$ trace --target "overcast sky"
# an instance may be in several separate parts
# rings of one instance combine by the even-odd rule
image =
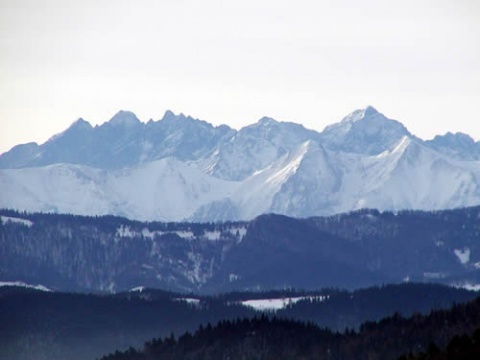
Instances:
[[[158,120],[168,108],[216,124],[225,123],[235,128],[253,123],[265,115],[279,120],[298,122],[309,128],[320,130],[358,108],[372,105],[387,116],[403,122],[412,133],[425,139],[450,131],[464,131],[480,141],[480,1],[472,0],[431,1],[413,0],[388,1],[346,0],[252,0],[233,1],[223,0],[131,0],[0,0],[0,153],[19,143],[34,141],[42,143],[81,117],[93,124],[100,124],[108,120],[120,109],[134,111],[141,121]]]

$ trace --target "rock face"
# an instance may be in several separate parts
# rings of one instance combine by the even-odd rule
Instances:
[[[59,290],[92,291],[120,291],[142,286],[186,292],[222,292],[241,289],[247,290],[281,288],[316,289],[325,287],[356,288],[371,285],[408,281],[431,282],[468,286],[480,285],[480,207],[432,212],[410,211],[395,213],[364,210],[342,215],[298,219],[277,215],[263,215],[249,222],[201,223],[144,223],[111,216],[99,217],[86,217],[70,215],[20,213],[6,210],[0,210],[0,278],[4,281],[20,281]]]
[[[167,111],[161,120],[142,124],[132,112],[121,111],[103,125],[93,127],[81,118],[65,131],[41,145],[33,143],[17,146],[0,156],[0,207],[31,211],[58,212],[86,215],[117,215],[140,220],[189,221],[250,220],[267,212],[299,217],[327,215],[365,208],[396,211],[407,209],[434,210],[480,205],[480,144],[464,134],[447,134],[426,142],[416,138],[398,121],[388,119],[372,107],[353,112],[338,123],[329,126],[321,133],[306,129],[302,125],[263,118],[256,123],[236,131],[224,125],[215,127],[206,122]]]

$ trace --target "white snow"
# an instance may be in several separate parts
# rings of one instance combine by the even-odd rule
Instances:
[[[188,218],[202,205],[229,196],[238,186],[237,182],[218,179],[201,173],[198,169],[189,166],[178,160],[168,158],[146,163],[137,167],[118,170],[102,170],[80,165],[58,164],[35,168],[9,169],[0,169],[0,207],[5,208],[21,209],[29,211],[70,213],[81,215],[103,215],[112,214],[135,219],[151,221],[178,221]]]
[[[206,231],[203,236],[212,241],[214,241],[219,240],[221,237],[221,232],[217,230],[215,231]]]
[[[27,284],[23,282],[19,281],[11,282],[4,282],[0,281],[0,287],[9,286],[14,286],[21,287],[30,288],[42,291],[51,292],[52,290],[42,285],[35,285]]]
[[[301,300],[309,299],[314,300],[323,301],[327,298],[324,296],[305,296],[301,297],[287,297],[283,298],[263,299],[247,300],[239,302],[245,306],[250,307],[258,311],[275,311],[280,310],[288,306],[296,303]]]
[[[147,228],[143,228],[141,233],[144,238],[148,238],[152,239],[157,235],[162,235],[162,232],[160,231],[151,231]]]
[[[82,215],[101,215],[112,214],[140,220],[179,221],[191,218],[200,209],[208,209],[200,220],[210,221],[209,217],[226,219],[216,215],[225,213],[225,204],[228,203],[235,220],[249,220],[261,214],[272,212],[293,216],[329,215],[364,208],[394,211],[406,209],[433,210],[480,205],[480,161],[461,161],[435,151],[406,136],[402,138],[388,150],[373,156],[329,151],[313,140],[301,141],[297,133],[298,143],[272,131],[264,145],[268,148],[253,150],[236,146],[216,149],[216,158],[187,164],[175,158],[166,158],[119,170],[103,170],[80,165],[60,164],[31,168],[0,170],[0,207],[31,211],[72,213]],[[237,174],[241,179],[237,181],[223,179],[201,172],[207,161],[212,175],[223,176]],[[242,136],[242,143],[258,146],[253,141],[258,138],[246,131]],[[265,121],[250,131],[266,131],[276,123]],[[214,231],[204,234],[210,240],[220,240],[219,232]],[[136,236],[130,229],[119,229],[119,236]],[[152,238],[157,234],[146,229],[141,232],[145,238]],[[178,236],[188,239],[194,236],[188,232],[177,232]],[[220,167],[213,166],[217,161]]]
[[[132,229],[128,226],[121,225],[118,229],[117,227],[116,236],[120,237],[124,237],[133,238],[139,235],[139,234],[131,230]]]
[[[466,248],[462,249],[456,249],[455,248],[454,253],[462,264],[464,265],[468,263],[470,260],[470,250],[469,248]]]
[[[194,235],[192,231],[187,231],[181,230],[183,231],[175,231],[171,233],[174,233],[181,238],[186,239],[193,239],[194,237]]]
[[[233,282],[238,280],[240,277],[239,275],[231,273],[230,275],[229,273],[229,282]]]
[[[237,236],[238,234],[239,240],[239,241],[243,240],[243,239],[247,233],[247,229],[246,226],[241,226],[243,227],[233,227],[229,229],[230,233],[235,236]]]
[[[464,287],[465,289],[475,291],[480,291],[480,284],[466,284]]]
[[[33,224],[33,222],[27,219],[19,218],[15,217],[1,216],[0,217],[2,224],[5,224],[9,222],[19,224],[26,225],[24,226],[31,227]]]
[[[178,301],[182,301],[187,303],[190,304],[194,305],[198,307],[200,304],[200,300],[195,298],[190,298],[186,297],[184,298],[177,298],[174,300]]]
[[[139,287],[135,287],[129,290],[129,292],[142,292],[146,289],[145,288],[144,286],[137,286]]]

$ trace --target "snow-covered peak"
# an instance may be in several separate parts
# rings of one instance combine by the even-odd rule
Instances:
[[[137,125],[137,124],[141,123],[140,121],[134,113],[129,111],[128,111],[121,110],[115,114],[108,122],[108,124],[115,126],[121,126],[128,127]]]
[[[279,122],[274,119],[273,118],[264,116],[256,123],[261,126],[266,126],[278,124]]]
[[[368,117],[380,114],[375,108],[371,106],[367,106],[366,108],[362,109],[358,109],[354,111],[345,117],[341,122],[344,123],[353,123]]]
[[[370,106],[364,109],[357,110],[348,115],[340,122],[326,127],[321,134],[322,142],[329,148],[336,151],[341,151],[361,154],[374,155],[379,154],[390,148],[404,136],[412,136],[404,126],[398,121],[389,119]]]

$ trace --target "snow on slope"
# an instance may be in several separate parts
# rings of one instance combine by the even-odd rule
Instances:
[[[220,215],[226,213],[226,209],[238,219],[250,219],[263,213],[271,212],[300,217],[319,215],[327,215],[366,208],[376,208],[382,210],[394,210],[414,209],[433,210],[469,206],[480,204],[480,162],[451,160],[444,155],[425,147],[405,135],[391,148],[377,155],[367,156],[359,154],[336,152],[322,148],[317,142],[309,141],[297,147],[292,153],[288,153],[266,168],[255,173],[244,181],[230,198],[204,206],[201,212],[196,214],[195,220],[204,220],[212,217],[225,220]],[[210,216],[202,218],[201,214]]]
[[[47,292],[51,292],[52,290],[48,288],[43,285],[35,285],[27,284],[23,282],[19,281],[9,282],[0,281],[0,287],[21,287],[33,289]]]
[[[140,168],[115,171],[110,174],[111,184],[111,191],[124,201],[123,210],[126,216],[141,219],[178,221],[190,216],[201,205],[230,195],[238,185],[234,182],[217,179],[201,173],[198,169],[188,166],[182,162],[172,158],[168,158],[146,164]]]
[[[286,122],[279,122],[270,118],[264,117],[255,124],[247,126],[238,131],[229,141],[221,143],[213,153],[208,157],[198,162],[197,166],[207,173],[223,179],[234,180],[244,180],[251,175],[268,167],[273,163],[277,161],[285,155],[292,152],[299,145],[309,140],[318,138],[319,134],[314,131],[309,130],[298,124]]]
[[[306,142],[298,147],[292,154],[286,154],[266,168],[255,173],[244,181],[231,198],[240,210],[239,215],[240,218],[251,219],[260,214],[265,213],[270,211],[273,198],[281,189],[282,185],[292,176],[294,175],[298,168],[303,157],[307,151],[309,142]]]
[[[479,185],[480,173],[480,162],[459,161],[451,159],[418,143],[414,140],[404,137],[393,149],[369,160],[373,161],[372,170],[366,173],[365,186],[358,204],[358,209],[367,207],[391,210],[411,209],[428,210],[434,210],[476,205],[480,203],[480,189]]]
[[[101,170],[79,165],[59,164],[44,167],[0,170],[1,207],[32,211],[62,212],[86,215],[114,214],[142,220],[180,221],[186,219],[201,221],[251,219],[263,213],[271,212],[300,217],[338,213],[364,208],[376,208],[382,210],[420,209],[431,210],[469,206],[480,204],[480,162],[455,160],[424,146],[405,136],[392,147],[380,154],[371,156],[327,150],[314,141],[306,141],[261,170],[242,181],[231,181],[219,179],[202,173],[199,169],[173,158],[166,158],[137,167],[118,170]]]
[[[31,221],[30,220],[16,217],[0,216],[0,220],[2,224],[10,223],[14,223],[23,225],[29,227],[33,226],[34,223]]]
[[[245,300],[240,302],[243,306],[250,307],[258,311],[277,311],[283,309],[296,303],[302,300],[319,301],[323,301],[328,297],[326,296],[319,295],[317,296],[290,297],[267,299],[261,299]]]
[[[0,187],[2,191],[0,206],[30,211],[59,212],[83,215],[95,215],[114,214],[142,220],[158,220],[179,221],[189,216],[202,204],[228,196],[237,187],[237,183],[213,178],[175,159],[168,158],[148,163],[140,167],[118,170],[101,170],[79,165],[59,164],[36,168],[0,170]]]

